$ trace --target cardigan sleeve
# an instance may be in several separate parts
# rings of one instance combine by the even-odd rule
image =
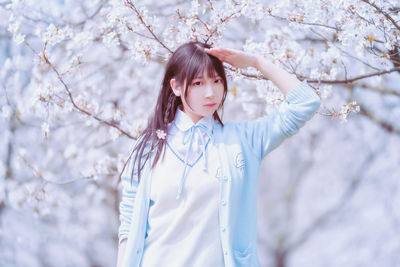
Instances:
[[[310,120],[320,106],[320,98],[314,90],[308,84],[306,80],[304,80],[289,91],[288,95],[279,108],[274,110],[271,114],[251,121],[247,121],[241,126],[239,130],[244,135],[243,139],[247,142],[251,150],[255,152],[260,160],[280,144],[281,144],[284,139],[296,134],[306,121]]]
[[[134,207],[134,203],[136,198],[136,193],[138,186],[137,175],[134,174],[131,184],[131,176],[133,161],[133,157],[131,157],[126,166],[121,176],[122,191],[122,195],[121,200],[119,206],[119,210],[120,214],[119,216],[120,224],[118,233],[119,243],[124,239],[128,237]]]

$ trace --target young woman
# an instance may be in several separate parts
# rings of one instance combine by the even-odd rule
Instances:
[[[320,104],[320,98],[306,81],[300,82],[297,78],[260,57],[237,50],[211,47],[199,42],[189,42],[179,47],[169,59],[153,116],[134,146],[126,168],[121,176],[123,186],[120,215],[118,267],[149,266],[259,266],[256,244],[256,214],[257,188],[260,161],[286,138],[292,136],[314,115]],[[223,105],[227,92],[227,82],[222,61],[239,68],[254,67],[275,84],[286,96],[284,105],[273,113],[253,121],[229,122],[223,123],[217,112]]]

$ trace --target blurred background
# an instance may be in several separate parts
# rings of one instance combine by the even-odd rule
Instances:
[[[286,141],[263,160],[259,179],[258,214],[258,248],[261,265],[275,267],[359,266],[384,267],[400,266],[400,26],[400,3],[396,0],[363,0],[195,1],[49,0],[0,0],[0,161],[0,266],[115,266],[118,246],[119,206],[121,187],[117,180],[128,156],[129,148],[143,128],[152,112],[168,57],[177,46],[190,40],[199,40],[216,46],[241,49],[267,58],[302,79],[306,79],[322,98],[320,110],[297,134]],[[226,64],[230,90],[221,115],[224,120],[248,120],[267,115],[283,101],[282,95],[276,87],[253,69],[237,70]]]

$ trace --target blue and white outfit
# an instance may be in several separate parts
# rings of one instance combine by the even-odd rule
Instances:
[[[223,127],[211,116],[202,118],[195,125],[185,113],[178,109],[175,118],[169,125],[165,158],[162,156],[154,169],[149,168],[150,164],[146,164],[139,184],[135,175],[131,185],[132,158],[122,176],[122,199],[120,203],[120,215],[119,242],[128,237],[123,265],[125,267],[174,266],[260,266],[256,249],[257,191],[260,161],[286,138],[298,132],[307,120],[311,119],[320,105],[320,98],[304,80],[289,92],[285,101],[285,109],[276,110],[272,114],[252,121],[226,122]]]

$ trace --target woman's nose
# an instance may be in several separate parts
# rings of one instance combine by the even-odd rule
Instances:
[[[205,92],[206,97],[210,97],[214,96],[214,92],[213,88],[211,84],[207,84],[205,89],[206,93]]]

